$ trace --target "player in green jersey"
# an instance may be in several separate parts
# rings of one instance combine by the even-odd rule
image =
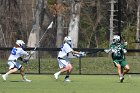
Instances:
[[[127,53],[126,47],[127,43],[128,42],[121,43],[120,40],[120,36],[116,35],[114,35],[113,38],[112,44],[111,44],[109,49],[105,49],[106,54],[107,53],[111,52],[114,65],[116,65],[114,66],[118,68],[117,69],[120,81],[122,83],[124,79],[124,76],[129,70],[130,69],[128,64],[127,63],[125,59],[125,53]]]

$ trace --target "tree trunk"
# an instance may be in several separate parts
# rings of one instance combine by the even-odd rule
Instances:
[[[71,14],[69,28],[68,32],[69,30],[68,34],[72,39],[74,49],[75,48],[79,47],[78,46],[78,40],[79,26],[80,15],[81,5],[80,0],[72,0],[71,7]]]
[[[7,47],[7,46],[4,33],[3,32],[2,25],[0,23],[0,43],[1,43],[0,47]]]
[[[138,3],[137,14],[137,26],[136,39],[138,42],[140,42],[140,34],[139,36],[140,32],[139,34],[140,28],[140,5]],[[139,43],[137,43],[136,44],[136,49],[139,49]],[[137,56],[140,54],[136,53]]]
[[[97,15],[96,20],[92,21],[92,32],[89,37],[89,40],[87,46],[88,49],[91,45],[92,37],[94,37],[95,41],[95,45],[97,49],[98,47],[98,41],[97,30],[96,30],[102,18],[101,11],[101,6],[99,5],[101,5],[100,1],[97,1],[97,7],[96,5],[97,9],[97,12],[95,14]]]
[[[42,12],[44,7],[44,0],[36,0],[36,10],[34,16],[32,29],[30,33],[30,36],[29,37],[27,46],[30,47],[34,47],[38,46],[39,48],[39,43],[38,45],[39,40],[40,30],[41,25],[42,21],[41,23]],[[36,57],[36,54],[34,54],[34,57]]]
[[[56,47],[59,48],[63,42],[64,32],[64,21],[63,14],[64,8],[62,4],[62,1],[64,0],[57,0],[56,10],[57,18],[57,32],[56,43]]]
[[[114,17],[114,5],[115,1],[113,0],[111,0],[111,9],[110,22],[110,41],[109,44],[110,42],[109,46],[112,42],[113,35],[114,27],[113,23]]]

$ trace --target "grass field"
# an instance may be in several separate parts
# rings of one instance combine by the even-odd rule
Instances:
[[[0,82],[0,93],[139,93],[140,89],[139,90],[140,84],[140,76],[138,75],[126,75],[125,78],[124,83],[119,83],[117,75],[71,75],[71,78],[72,82],[64,82],[63,79],[64,76],[62,74],[57,81],[54,79],[53,75],[30,75],[30,73],[27,77],[30,79],[32,79],[32,82],[31,83],[25,82],[21,82],[21,78],[20,75],[14,74],[13,74],[9,76],[7,81],[3,81],[1,77]]]

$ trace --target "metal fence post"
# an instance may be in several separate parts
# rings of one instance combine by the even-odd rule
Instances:
[[[40,63],[40,51],[38,51],[38,71],[39,75],[41,73],[40,70],[40,66],[41,68]]]
[[[79,59],[79,73],[81,76],[81,56]]]

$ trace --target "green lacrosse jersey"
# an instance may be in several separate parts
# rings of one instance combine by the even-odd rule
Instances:
[[[111,44],[110,47],[112,50],[112,59],[115,60],[124,60],[125,58],[124,54],[123,49],[125,49],[125,48],[124,44],[119,43],[117,44]]]

